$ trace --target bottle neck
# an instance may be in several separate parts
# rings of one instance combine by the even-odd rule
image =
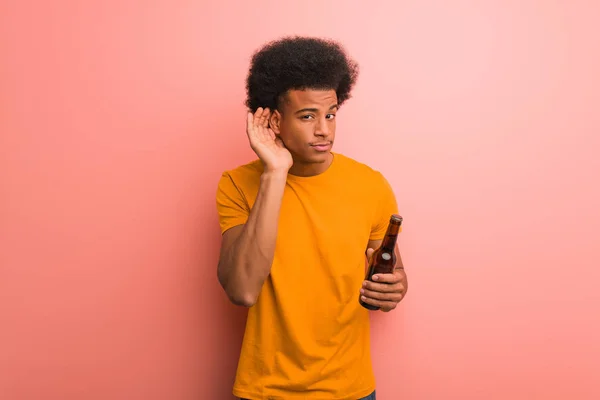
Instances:
[[[381,247],[387,250],[394,251],[399,231],[400,223],[394,222],[396,221],[391,221],[389,225],[385,236],[382,243]]]

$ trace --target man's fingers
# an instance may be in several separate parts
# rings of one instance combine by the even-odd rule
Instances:
[[[263,108],[261,107],[259,107],[254,113],[251,123],[250,127],[252,128],[250,129],[256,130],[260,122],[260,119],[263,113]]]
[[[265,125],[266,117],[267,117],[269,113],[268,108],[263,109],[261,108],[260,107],[261,112],[260,117],[256,119],[255,124],[258,127],[264,127]]]
[[[397,306],[397,302],[380,300],[375,299],[367,297],[363,295],[361,298],[365,303],[378,307],[383,311],[389,311],[393,309]]]
[[[254,119],[254,115],[250,112],[248,112],[247,117],[247,129],[250,130],[252,128]]]
[[[271,113],[269,108],[265,108],[263,115],[261,119],[261,125],[266,128],[268,127],[269,123],[269,118]]]
[[[253,141],[265,142],[274,137],[268,132],[268,116],[271,114],[268,108],[262,109],[264,108],[260,107],[253,114],[249,111],[247,118],[247,131],[249,138]]]
[[[375,281],[365,280],[360,291],[363,301],[374,306],[378,307],[385,312],[393,310],[404,297],[406,293],[406,283],[404,280],[404,275],[398,271],[394,271],[394,273],[375,274],[372,279]]]
[[[396,283],[400,282],[402,278],[399,274],[393,273],[384,273],[380,274],[377,274],[373,275],[372,279],[376,282],[389,284],[392,283]]]
[[[377,300],[384,301],[398,302],[402,300],[403,294],[402,292],[382,292],[374,291],[367,289],[361,289],[361,295],[368,298]]]
[[[390,284],[384,283],[376,283],[369,281],[365,281],[363,284],[363,288],[371,291],[383,293],[404,292],[405,290],[404,285],[401,283]]]

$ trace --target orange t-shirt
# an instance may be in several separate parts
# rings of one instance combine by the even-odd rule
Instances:
[[[288,176],[282,202],[275,253],[270,275],[265,281],[255,305],[250,307],[233,392],[235,396],[252,399],[356,399],[369,395],[376,387],[371,363],[369,320],[369,311],[359,305],[359,293],[365,274],[365,252],[369,240],[378,240],[384,237],[391,214],[397,213],[396,199],[390,186],[382,174],[365,165],[335,152],[332,164],[324,173],[310,177]],[[263,163],[257,160],[222,174],[217,191],[217,207],[222,232],[246,222],[257,195]]]

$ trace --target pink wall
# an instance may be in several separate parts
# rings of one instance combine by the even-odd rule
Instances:
[[[245,136],[244,81],[250,51],[271,38],[293,33],[331,36],[344,42],[363,70],[355,93],[339,116],[337,150],[383,170],[397,192],[406,223],[401,244],[410,279],[409,295],[398,312],[373,315],[373,344],[380,397],[384,400],[485,399],[599,399],[600,342],[599,245],[600,55],[597,17],[600,7],[592,1],[422,1],[346,3],[320,1],[292,2],[102,1],[11,1],[0,5],[0,398],[8,400],[67,399],[229,399],[242,332],[244,311],[228,304],[217,283],[216,266],[219,235],[213,195],[220,172],[252,158]]]

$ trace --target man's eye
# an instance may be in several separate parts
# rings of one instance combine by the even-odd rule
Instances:
[[[329,119],[333,119],[335,118],[335,114],[328,114],[327,117]]]
[[[301,117],[301,118],[306,120],[312,118],[312,116],[310,115],[305,115]]]

